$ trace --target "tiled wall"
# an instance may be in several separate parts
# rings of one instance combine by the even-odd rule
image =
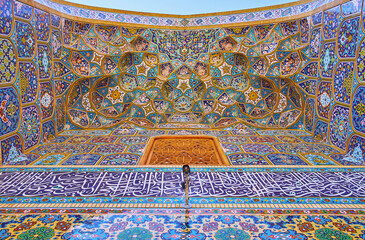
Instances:
[[[1,12],[0,15],[0,43],[1,47],[0,58],[0,101],[1,105],[0,110],[0,130],[1,155],[4,160],[10,157],[20,156],[23,152],[33,148],[44,139],[55,135],[54,107],[55,97],[53,73],[53,60],[55,56],[53,53],[50,19],[51,17],[49,13],[15,1],[3,0],[0,3]]]
[[[217,25],[213,28],[193,30],[164,30],[157,28],[140,28],[120,26],[115,24],[105,25],[76,21],[59,17],[39,5],[35,7],[16,1],[0,0],[0,46],[0,130],[1,154],[3,161],[33,148],[41,142],[65,130],[75,129],[108,128],[116,126],[122,121],[127,120],[142,127],[155,128],[181,123],[195,124],[204,127],[222,128],[241,121],[252,127],[303,129],[311,133],[319,141],[326,142],[345,152],[349,152],[347,157],[354,158],[365,157],[365,79],[363,74],[365,67],[364,21],[362,15],[362,2],[355,0],[330,8],[316,13],[312,16],[276,23],[248,26],[228,27]]]

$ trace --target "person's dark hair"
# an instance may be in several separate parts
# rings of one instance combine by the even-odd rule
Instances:
[[[183,165],[182,169],[184,174],[190,174],[190,166],[186,164],[187,165]]]

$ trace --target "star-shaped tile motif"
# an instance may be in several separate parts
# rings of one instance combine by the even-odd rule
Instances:
[[[221,72],[221,74],[222,76],[231,75],[232,66],[228,64],[225,61],[219,68]]]
[[[220,114],[218,115],[222,115],[224,111],[224,110],[227,108],[222,105],[218,103],[216,106],[216,109],[215,107],[214,112]]]
[[[144,109],[146,116],[147,116],[155,111],[153,109],[151,105],[152,104],[148,104],[148,105],[142,108]]]
[[[123,103],[123,98],[125,94],[125,92],[121,90],[119,86],[114,86],[116,87],[111,87],[108,89],[108,93],[106,97],[108,99],[113,103],[111,104]]]
[[[96,63],[99,65],[101,65],[102,60],[104,56],[104,55],[96,53],[95,51],[92,59],[91,62]]]
[[[138,65],[136,65],[137,73],[137,75],[143,75],[147,77],[148,72],[150,68],[150,67],[146,65],[144,61],[143,61]]]
[[[274,63],[278,62],[278,60],[275,52],[271,54],[266,56],[267,59],[269,64],[270,65]]]
[[[256,89],[252,87],[251,87],[244,93],[246,98],[246,102],[255,105],[257,105],[258,102],[262,100],[261,91],[261,89]]]
[[[179,79],[179,83],[177,87],[177,89],[183,90],[182,91],[183,93],[187,92],[185,91],[191,88],[189,84],[189,79],[183,80],[184,79]]]

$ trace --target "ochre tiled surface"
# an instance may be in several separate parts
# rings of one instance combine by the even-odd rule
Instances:
[[[192,165],[198,165],[202,166],[215,165],[219,166],[230,165],[217,139],[218,138],[207,136],[162,136],[160,137],[154,137],[149,141],[139,165],[183,165],[187,164]]]

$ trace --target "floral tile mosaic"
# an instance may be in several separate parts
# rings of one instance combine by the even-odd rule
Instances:
[[[364,138],[363,123],[363,70],[364,26],[361,14],[362,1],[314,1],[283,6],[277,9],[259,9],[255,12],[246,11],[199,16],[173,17],[104,11],[45,0],[30,2],[4,0],[1,6],[5,11],[1,13],[0,36],[2,72],[0,77],[1,105],[0,139],[2,165],[31,164],[49,154],[70,154],[67,159],[80,154],[100,154],[100,159],[88,164],[100,164],[104,156],[116,154],[136,154],[141,156],[150,137],[164,135],[206,135],[218,137],[227,156],[231,156],[235,164],[247,162],[238,160],[239,154],[258,154],[270,162],[266,155],[275,153],[288,154],[301,158],[310,154],[336,155],[337,163],[345,165],[360,165],[364,163],[365,150],[360,146]],[[262,23],[270,18],[276,23]],[[62,14],[51,13],[50,8]],[[74,19],[81,16],[84,22]],[[316,163],[303,159],[311,165]]]
[[[35,163],[33,164],[36,165],[57,165],[61,163],[64,159],[66,159],[69,154],[52,154],[47,156],[46,156],[39,160]]]
[[[328,157],[322,154],[302,154],[302,155],[310,164],[315,165],[337,165],[337,163],[336,162],[332,160]]]
[[[251,135],[241,136],[234,135],[234,130],[210,130],[210,134],[217,137],[221,147],[232,165],[265,165],[269,164],[280,165],[335,165],[339,164],[344,165],[360,165],[363,163],[361,159],[356,160],[352,155],[356,156],[357,152],[341,155],[339,151],[327,144],[323,144],[310,136],[298,135],[290,129],[288,133],[293,133],[296,135],[279,135],[275,136],[265,135],[257,135],[253,129]],[[166,132],[162,130],[141,130],[137,130],[131,135],[116,136],[109,131],[109,135],[100,135],[101,132],[92,132],[88,135],[84,135],[85,131],[76,130],[65,132],[66,136],[58,136],[37,147],[31,151],[32,155],[19,155],[19,153],[14,153],[14,161],[7,163],[7,165],[20,165],[33,162],[37,154],[48,154],[50,159],[50,154],[64,154],[64,158],[51,162],[46,161],[48,165],[76,165],[136,165],[143,154],[146,147],[151,137],[164,135]],[[196,136],[205,135],[208,130],[198,129],[194,131]],[[279,161],[272,156],[290,157],[291,161]],[[329,155],[334,156],[334,161],[327,157]],[[39,165],[44,159],[44,157],[35,164]],[[280,133],[286,132],[281,129]],[[257,131],[263,133],[261,129]]]
[[[303,159],[296,155],[286,154],[270,154],[266,157],[275,165],[307,165],[308,163],[303,160]]]
[[[365,43],[364,4],[362,0],[317,0],[252,11],[194,16],[170,16],[102,10],[70,5],[61,1],[37,0],[1,0],[0,5],[0,159],[0,239],[309,239],[365,239],[364,219],[365,111]],[[138,166],[152,137],[166,135],[215,136],[231,166],[191,166],[189,189],[191,209],[183,209],[185,194],[180,184],[185,180],[180,166]]]
[[[272,215],[257,216],[253,215],[239,215],[229,214],[225,215],[213,214],[205,215],[193,214],[188,211],[170,214],[139,214],[97,215],[92,214],[48,215],[43,214],[39,215],[2,215],[2,223],[0,231],[2,239],[32,239],[36,237],[44,239],[160,239],[254,239],[360,239],[364,236],[363,216],[322,216],[314,215],[310,216]]]

